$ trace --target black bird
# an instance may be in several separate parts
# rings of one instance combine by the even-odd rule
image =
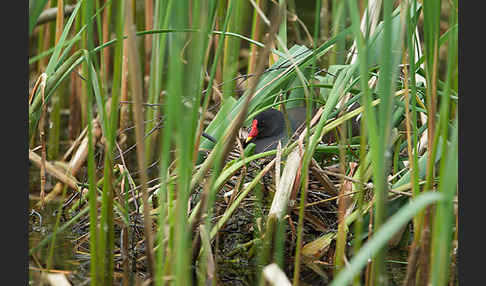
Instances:
[[[274,109],[268,109],[260,113],[253,119],[249,135],[244,142],[249,143],[254,143],[255,145],[254,155],[266,151],[272,150],[277,148],[278,142],[280,139],[283,145],[288,141],[288,126],[291,132],[290,136],[305,122],[306,116],[306,107],[296,107],[287,109],[288,123],[289,121],[290,126],[287,125],[284,115],[281,111]]]
[[[277,149],[278,141],[281,140],[283,145],[288,142],[288,136],[287,125],[283,113],[275,109],[268,109],[258,114],[253,120],[248,137],[246,139],[246,144],[251,143],[256,144],[254,154],[257,154],[266,151]],[[287,109],[287,113],[290,126],[290,137],[300,127],[305,124],[306,116],[306,107],[295,107]],[[360,136],[360,120],[352,119],[351,126],[351,136]],[[338,141],[334,133],[335,132],[329,132],[322,138],[323,142],[330,143]],[[360,106],[355,104],[355,105],[348,109],[348,111],[352,111]],[[317,110],[312,110],[312,118],[315,114]]]

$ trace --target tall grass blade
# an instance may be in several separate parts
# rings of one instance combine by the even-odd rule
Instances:
[[[98,85],[94,85],[93,82],[96,81],[96,75],[91,64],[91,56],[90,51],[94,50],[94,40],[93,23],[89,21],[86,23],[87,27],[87,35],[86,50],[84,54],[86,60],[84,67],[85,74],[88,74],[87,83],[85,87],[87,98],[87,113],[88,135],[88,180],[89,184],[88,188],[89,204],[90,232],[90,269],[92,285],[101,285],[101,281],[102,269],[100,262],[99,241],[98,206],[98,199],[96,187],[95,158],[94,154],[93,131],[93,121],[94,117],[93,112],[93,89],[98,92]],[[84,18],[89,19],[94,12],[94,7],[92,2],[84,3]]]
[[[339,273],[337,277],[331,282],[330,286],[344,286],[351,282],[354,276],[359,273],[366,264],[370,258],[375,256],[386,244],[390,238],[420,210],[427,206],[443,199],[443,195],[433,192],[429,192],[423,194],[412,200],[405,206],[400,209],[397,213],[388,219],[369,241],[366,242],[361,249],[351,260],[345,269]]]
[[[451,139],[447,141],[450,126],[451,108],[452,104],[451,97],[447,94],[452,94],[453,78],[453,73],[457,66],[457,30],[449,36],[448,47],[448,54],[445,87],[445,97],[441,98],[440,106],[439,131],[441,134],[441,140],[437,143],[442,145],[443,150],[447,149],[450,151],[445,153],[440,165],[439,184],[439,191],[444,194],[444,200],[438,204],[433,222],[432,242],[431,251],[431,276],[429,281],[434,285],[446,285],[449,278],[449,273],[454,225],[454,198],[457,191],[458,161],[458,123],[457,114],[454,120],[452,130]],[[449,20],[449,25],[454,26],[457,22],[457,0],[450,7],[452,11]]]
[[[118,128],[118,122],[121,74],[121,65],[123,50],[123,44],[122,40],[125,19],[124,6],[121,2],[117,7],[115,24],[116,28],[116,37],[118,40],[115,45],[114,65],[113,74],[113,85],[111,91],[112,96],[109,114],[107,118],[109,128],[103,130],[106,141],[105,146],[103,190],[102,195],[100,227],[100,246],[99,250],[100,254],[101,276],[101,285],[111,285],[113,281],[114,264],[113,259],[114,235],[113,206],[114,202],[113,177],[113,156],[115,148],[116,133]],[[108,110],[107,105],[104,110]]]
[[[445,198],[438,204],[433,225],[431,257],[431,273],[430,282],[434,285],[447,285],[449,278],[449,270],[451,258],[451,249],[453,237],[454,219],[454,198],[457,191],[458,169],[458,125],[456,119],[454,123],[452,136],[450,144],[450,149],[446,158],[441,165],[440,175],[439,190]]]

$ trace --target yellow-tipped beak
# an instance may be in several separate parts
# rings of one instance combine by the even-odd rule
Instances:
[[[245,141],[245,143],[247,143],[253,139],[253,137],[249,136],[248,136]]]

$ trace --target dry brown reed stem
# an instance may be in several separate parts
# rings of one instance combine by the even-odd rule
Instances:
[[[300,26],[304,32],[310,45],[310,46],[314,47],[314,40],[307,27],[303,21],[299,18],[297,14],[289,10],[287,10],[289,21],[293,22],[297,22]]]
[[[42,27],[39,27],[39,29],[43,29],[43,34],[42,51],[45,51],[49,49],[50,43],[51,34],[49,28],[50,25],[49,24]],[[46,66],[47,58],[48,57],[44,57],[40,59],[38,63],[38,72],[40,73],[44,72]]]
[[[36,92],[40,84],[43,80],[43,76],[41,73],[41,76],[39,76],[33,87],[31,92],[29,96],[29,104],[30,106],[32,102],[32,98],[33,99]]]
[[[111,8],[107,6],[103,11],[102,26],[102,35],[103,43],[105,43],[109,41],[110,34],[109,30],[111,22],[111,20],[109,16],[109,12]],[[103,79],[102,81],[106,82],[108,81],[108,77],[110,70],[109,71],[110,65],[110,51],[111,51],[109,47],[108,47],[104,49],[103,50],[103,65],[101,70],[100,71],[101,78]],[[109,0],[105,0],[105,4],[107,1]]]
[[[80,144],[76,153],[72,157],[68,165],[68,170],[71,174],[76,175],[84,164],[88,155],[88,136],[85,135],[84,139]],[[96,118],[92,123],[93,128],[91,131],[93,135],[93,145],[101,138],[102,132],[100,124]]]
[[[74,150],[79,146],[82,140],[85,136],[87,131],[87,127],[86,127],[71,145],[68,150],[67,150],[63,156],[61,161],[66,161]]]
[[[432,206],[427,206],[424,211],[424,215],[421,234],[421,241],[420,246],[421,250],[419,254],[419,259],[418,263],[420,267],[418,274],[418,286],[424,286],[428,285],[429,276],[430,270],[430,261],[431,239],[431,226]]]
[[[120,101],[129,101],[128,93],[128,89],[127,87],[128,83],[127,79],[128,73],[128,55],[127,57],[128,50],[127,46],[129,41],[124,41],[123,44],[122,67],[121,76],[121,84],[120,97]],[[126,130],[129,126],[130,114],[129,105],[123,103],[120,108],[120,121],[119,125],[121,130]],[[126,133],[123,131],[120,135],[120,145],[124,146],[127,137]],[[124,33],[127,34],[128,25],[124,25]]]
[[[409,107],[409,96],[408,81],[405,79],[404,84],[405,95],[404,93],[405,109],[406,136],[407,142],[407,149],[410,165],[410,170],[415,170],[415,161],[413,157],[412,147],[411,130],[411,123]],[[417,260],[419,252],[419,248],[416,244],[417,239],[414,239],[414,241],[410,247],[407,268],[405,277],[403,281],[403,286],[411,286],[415,284],[415,280],[417,268]],[[407,55],[404,50],[403,63],[404,63],[403,68],[404,78],[408,78],[408,71],[406,63]],[[414,194],[415,184],[412,183],[412,194]],[[416,230],[420,226],[414,225]]]
[[[69,107],[69,115],[70,113],[68,125],[69,133],[69,139],[73,139],[77,137],[80,129],[81,123],[80,107],[80,103],[78,94],[80,89],[81,89],[80,80],[79,76],[74,72],[70,74],[70,84]]]
[[[255,25],[252,37],[255,41],[260,41],[263,29],[262,28],[262,16],[265,17],[264,13],[261,10],[265,10],[265,6],[266,1],[261,0],[257,0],[257,4],[252,0],[250,1],[256,11],[262,12],[263,13],[259,13],[256,17],[254,25]],[[248,74],[254,74],[256,66],[257,60],[258,55],[260,48],[255,45],[251,45],[250,52],[250,57],[248,65]],[[247,80],[249,85],[255,84],[252,76]]]
[[[403,286],[413,286],[415,285],[417,269],[418,269],[418,259],[420,252],[420,246],[416,244],[415,240],[413,242],[409,249],[409,254],[407,262],[407,268],[406,272],[405,277],[402,283]]]
[[[425,61],[427,70],[431,71],[429,80],[427,83],[426,94],[427,114],[435,116],[428,116],[427,125],[427,161],[426,176],[427,180],[423,190],[423,192],[433,189],[433,179],[435,171],[435,152],[433,152],[434,146],[434,140],[436,129],[436,116],[437,100],[438,58],[438,45],[436,41],[433,50],[433,54],[428,56],[432,57],[432,64],[430,67],[427,60]],[[418,280],[419,285],[427,285],[429,278],[430,268],[431,228],[433,206],[430,205],[425,208],[423,216],[423,221],[421,235],[421,251],[419,257],[420,268]]]
[[[153,13],[154,15],[153,6],[153,0],[145,0],[145,30],[152,30],[153,28]],[[151,36],[150,34],[145,36],[145,74],[148,76],[150,72],[150,57],[152,45],[152,34]]]
[[[43,73],[41,76],[41,81],[39,86],[41,90],[42,102],[42,112],[40,117],[39,126],[39,133],[41,145],[41,154],[40,175],[41,187],[40,196],[41,208],[45,207],[44,206],[45,200],[45,187],[46,179],[45,175],[46,171],[46,149],[45,130],[45,126],[46,114],[47,108],[45,98],[45,89],[47,78],[47,74]]]
[[[347,210],[350,203],[350,199],[347,195],[335,201],[338,205],[338,227],[336,243],[336,247],[334,255],[334,277],[343,269],[345,265],[346,255],[346,245],[348,230],[345,221],[347,214]],[[346,140],[345,136],[346,132],[346,124],[341,124],[343,125],[338,126],[339,140],[340,145],[339,150],[339,161],[340,171],[342,175],[345,175],[346,165],[346,158],[345,154],[344,145],[346,145]],[[340,195],[343,195],[350,191],[347,188],[351,189],[353,187],[349,183],[349,181],[345,181],[344,178],[341,178],[341,186],[339,192]],[[347,101],[350,97],[349,93],[343,97],[341,103]],[[342,110],[338,117],[342,116]]]
[[[68,274],[68,275],[73,273],[73,271],[65,270],[51,269],[41,268],[29,265],[29,270],[42,271],[42,272],[51,273],[61,273]]]
[[[433,206],[429,205],[424,210],[420,242],[421,252],[420,250],[419,258],[420,270],[418,274],[419,276],[419,280],[418,285],[427,285],[429,277],[430,269],[431,234],[431,229]],[[427,131],[428,138],[427,139],[427,161],[426,178],[432,178],[435,171],[433,153],[432,151],[434,143],[435,125],[435,116],[429,116]],[[427,105],[429,114],[436,114],[435,87],[430,100],[433,104],[428,103]],[[427,179],[427,181],[422,192],[426,192],[433,188],[433,184],[432,179]],[[435,82],[433,79],[433,86]]]
[[[155,263],[154,259],[153,244],[152,221],[150,214],[151,210],[151,206],[148,201],[146,163],[145,146],[143,138],[144,136],[144,129],[143,125],[144,121],[144,117],[142,105],[142,96],[143,92],[142,73],[141,68],[139,64],[138,51],[136,44],[135,28],[131,17],[133,9],[131,1],[126,1],[125,5],[126,9],[126,29],[128,33],[127,43],[128,53],[130,59],[129,72],[132,91],[132,95],[134,102],[133,111],[135,122],[135,128],[137,147],[137,159],[140,172],[140,178],[143,206],[143,212],[144,232],[146,240],[146,254],[148,262],[149,273],[152,278],[154,277],[154,267]]]
[[[339,198],[348,197],[361,191],[353,191],[351,192],[347,192],[349,193],[337,195],[332,197],[317,201],[309,203],[308,202],[305,206],[306,208],[312,206],[335,200],[338,200]],[[299,208],[298,206],[297,210]]]
[[[59,0],[57,1],[58,7],[57,6],[56,24],[56,28],[55,43],[57,44],[61,35],[63,30],[64,14],[64,4],[63,0]]]
[[[69,174],[60,169],[49,162],[45,162],[45,169],[47,173],[48,173],[65,184],[66,184],[73,189],[79,191],[78,184],[77,180]],[[42,158],[34,152],[30,150],[29,151],[29,160],[35,164],[37,166],[41,167],[42,162]]]

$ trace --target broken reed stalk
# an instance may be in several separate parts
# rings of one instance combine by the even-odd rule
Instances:
[[[277,232],[277,228],[282,220],[286,213],[290,197],[294,189],[294,186],[300,182],[297,175],[300,171],[303,158],[303,153],[300,147],[308,131],[307,127],[300,135],[294,148],[288,156],[286,162],[286,164],[279,179],[279,183],[276,188],[276,190],[269,212],[264,235],[264,246],[263,263],[266,264],[270,263],[270,255],[273,251],[274,240]],[[322,113],[322,109],[320,109],[313,118],[309,126],[310,128],[319,119]]]
[[[59,8],[57,7],[52,7],[42,11],[35,25],[38,26],[54,20],[58,21],[58,12]],[[74,9],[76,5],[63,5],[63,17],[69,17],[74,10]]]
[[[77,180],[70,175],[60,169],[49,162],[45,161],[44,160],[45,167],[45,171],[57,179],[61,181],[66,184],[73,189],[78,191],[79,189]],[[40,167],[42,166],[42,158],[34,152],[30,150],[29,153],[29,160],[35,164],[36,165]]]
[[[263,275],[266,281],[272,286],[288,286],[292,285],[286,275],[284,271],[280,269],[278,265],[274,263],[268,265],[263,268]]]
[[[286,165],[279,180],[280,181],[276,188],[276,190],[270,209],[267,220],[266,227],[263,237],[263,264],[265,265],[271,262],[272,258],[271,254],[274,252],[274,248],[278,227],[284,216],[286,214],[290,196],[291,196],[294,185],[300,180],[296,180],[298,171],[301,167],[302,155],[301,149],[297,147],[292,150],[286,161]],[[274,175],[278,177],[278,174]]]

